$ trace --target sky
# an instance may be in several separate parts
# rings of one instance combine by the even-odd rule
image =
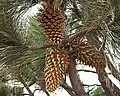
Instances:
[[[79,74],[80,78],[83,83],[84,84],[91,85],[96,84],[100,85],[100,81],[99,83],[97,74],[93,73],[90,73],[82,71],[83,72],[79,72]],[[61,95],[66,96],[71,96],[62,88],[58,88],[54,93],[50,93],[51,96],[63,96]],[[38,3],[36,6],[32,7],[29,11],[29,15],[32,15],[37,13],[39,8],[39,7]],[[80,65],[76,68],[81,69],[83,69],[95,71],[95,69],[93,68],[87,67],[89,66]],[[117,80],[111,75],[109,75],[109,77],[115,84],[116,85],[120,88],[120,82]],[[35,96],[47,96],[44,92],[40,91],[36,91],[35,94]],[[33,91],[35,91],[33,90],[40,87],[36,85],[35,85],[34,85],[29,88]],[[70,86],[70,81],[68,77],[67,80],[67,82]],[[24,93],[28,93],[26,89],[24,89]],[[108,72],[110,72],[107,67],[106,70]],[[87,91],[87,88],[86,89]]]

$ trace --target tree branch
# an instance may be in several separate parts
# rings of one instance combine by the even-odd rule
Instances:
[[[69,59],[71,60],[71,64],[70,62],[68,70],[70,80],[73,88],[76,95],[77,96],[85,96],[85,93],[84,88],[82,83],[78,77],[75,66],[75,62],[71,59],[73,58]]]
[[[70,94],[68,95],[75,96],[76,96],[73,89],[66,83],[60,85]]]
[[[21,83],[22,83],[29,93],[29,96],[34,96],[34,95],[27,84],[25,83],[21,76],[19,76],[19,79]]]
[[[66,83],[59,85],[62,86],[62,87],[71,91],[75,91]]]
[[[34,51],[47,49],[45,48],[51,48],[52,46],[52,48],[60,46],[60,47],[63,46],[63,43],[56,44],[54,43],[48,43],[50,44],[46,44],[41,46],[40,45],[36,46],[29,46],[28,49]]]
[[[40,46],[36,46],[32,47],[34,46],[29,46],[29,49],[33,51],[40,50],[41,50],[55,46],[54,44],[45,44],[47,45]]]
[[[110,69],[113,76],[120,81],[120,74],[112,64],[108,58],[107,57],[108,61],[107,59],[108,67]]]
[[[114,85],[108,77],[106,71],[105,73],[105,69],[104,71],[96,70],[98,74],[98,78],[103,88],[106,92],[106,95],[109,96],[120,96],[120,91],[115,84]],[[117,90],[115,90],[116,87]]]

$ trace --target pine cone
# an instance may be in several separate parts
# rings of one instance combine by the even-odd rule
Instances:
[[[72,45],[75,55],[76,56],[78,56],[75,58],[81,61],[87,65],[92,66],[90,67],[94,67],[98,69],[103,68],[104,69],[106,65],[106,60],[105,56],[101,53],[100,54],[100,50],[99,52],[95,47],[88,43],[87,39],[84,37],[82,38],[78,37],[76,38],[72,41]]]
[[[68,53],[66,51],[62,50],[61,51],[59,50],[54,49],[54,51],[53,49],[49,55],[47,55],[45,62],[46,60],[45,65],[45,71],[44,69],[45,75],[44,73],[45,82],[46,90],[50,91],[51,92],[55,91],[55,90],[60,84],[63,78],[63,74],[65,73],[69,63],[68,59],[69,57]]]
[[[63,28],[64,22],[64,18],[62,10],[58,9],[54,9],[54,8],[51,4],[51,7],[49,3],[49,6],[45,6],[43,12],[42,10],[42,14],[38,14],[38,18],[37,19],[39,23],[40,21],[40,27],[41,25],[44,31],[44,33],[49,39],[49,40],[55,43],[61,43],[62,39],[63,41],[64,35],[64,26]]]

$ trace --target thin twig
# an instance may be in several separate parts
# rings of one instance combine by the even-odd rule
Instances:
[[[78,72],[82,71],[87,72],[89,72],[97,74],[95,71],[88,70],[82,69],[76,70]]]
[[[32,47],[34,46],[29,46],[29,49],[33,51],[42,50],[46,49],[47,48],[53,47],[55,45],[51,44],[47,44],[42,46],[38,46]]]
[[[30,96],[34,96],[34,95],[27,84],[26,85],[26,81],[25,83],[24,81],[20,75],[19,74],[19,79],[21,83],[22,83],[29,93]]]
[[[96,84],[91,85],[83,84],[83,86],[90,86],[88,87],[93,86],[100,86],[102,85]]]
[[[68,95],[75,96],[76,96],[73,89],[66,83],[60,85],[70,94]]]
[[[33,92],[34,95],[37,90],[42,91],[42,89],[35,89]]]
[[[28,48],[33,51],[42,50],[53,47],[62,46],[64,45],[61,43],[60,44],[50,43],[51,44],[47,44],[40,46],[29,46]]]
[[[72,88],[66,83],[60,85],[65,89],[67,89],[71,91],[74,91],[73,88]]]

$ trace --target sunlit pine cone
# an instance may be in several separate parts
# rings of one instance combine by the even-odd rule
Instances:
[[[40,22],[40,26],[42,26],[44,33],[49,39],[51,41],[55,43],[61,43],[64,38],[64,17],[63,12],[60,8],[58,9],[53,9],[55,8],[51,5],[52,6],[45,5],[45,6],[42,12],[39,14],[38,15],[37,21]]]
[[[69,61],[69,56],[67,52],[68,51],[63,50],[59,50],[53,49],[55,50],[52,50],[50,54],[48,54],[45,61],[46,61],[45,64],[45,68],[44,70],[45,74],[44,72],[45,76],[44,74],[45,82],[46,90],[50,92],[51,92],[55,91],[58,86],[59,86],[63,79],[63,74],[65,73],[69,63],[68,59]]]

